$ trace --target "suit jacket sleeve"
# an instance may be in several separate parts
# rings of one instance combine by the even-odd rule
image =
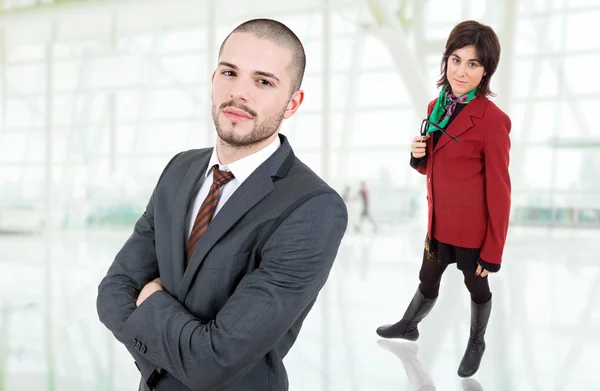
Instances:
[[[427,155],[423,157],[419,158],[415,158],[411,152],[410,166],[421,174],[426,175],[426,169]]]
[[[125,324],[124,333],[130,338],[134,338],[147,346],[143,356],[163,368],[192,390],[210,390],[221,389],[236,382],[267,354],[316,298],[327,279],[347,225],[347,212],[344,202],[337,194],[330,192],[316,195],[295,208],[273,233],[263,248],[259,267],[245,276],[214,320],[206,322],[196,318],[175,298],[164,291],[155,292],[135,310]]]
[[[428,157],[427,153],[423,158],[414,158],[411,152],[410,166],[417,171],[423,175],[426,175],[427,167],[427,159]],[[430,116],[437,99],[436,99],[428,104],[427,119]],[[428,140],[427,142],[432,142]]]
[[[146,382],[150,382],[156,378],[156,366],[144,358],[129,345],[122,332],[124,323],[135,309],[137,299],[142,288],[150,281],[159,276],[158,267],[154,243],[154,227],[153,202],[156,192],[156,188],[152,195],[144,213],[136,223],[133,232],[117,255],[107,274],[103,279],[98,287],[97,310],[100,320],[114,335],[118,341],[125,343],[129,351],[135,360],[137,366]],[[177,156],[175,156],[169,163],[161,175],[158,184],[167,169]]]
[[[493,120],[494,124],[488,131],[483,147],[485,163],[485,189],[489,215],[487,227],[487,231],[480,255],[481,259],[488,263],[501,264],[503,251],[506,240],[509,222],[511,203],[511,183],[509,171],[509,155],[511,144],[509,136],[511,125],[510,119],[503,114],[503,118]]]

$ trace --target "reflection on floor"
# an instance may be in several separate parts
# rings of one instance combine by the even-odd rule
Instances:
[[[329,280],[291,353],[286,359],[291,391],[465,391],[600,391],[600,377],[596,372],[600,358],[600,265],[594,249],[600,239],[600,231],[512,228],[502,270],[490,279],[495,301],[486,340],[487,350],[480,370],[472,379],[462,380],[455,374],[469,336],[469,297],[457,270],[451,266],[444,277],[440,297],[434,309],[421,325],[421,339],[416,343],[382,340],[374,333],[377,326],[398,320],[416,289],[424,234],[423,226],[381,227],[377,234],[348,232]],[[47,238],[24,236],[0,236],[0,382],[0,390],[38,391],[107,390],[123,391],[136,389],[138,373],[125,349],[119,345],[97,320],[95,302],[97,285],[129,231],[76,233]]]

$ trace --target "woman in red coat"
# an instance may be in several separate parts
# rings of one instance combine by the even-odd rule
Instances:
[[[416,325],[430,312],[437,298],[442,275],[449,264],[455,263],[462,272],[471,297],[471,325],[469,342],[458,370],[459,377],[470,377],[478,370],[485,348],[484,336],[491,310],[491,294],[487,275],[499,271],[509,223],[511,188],[509,172],[510,131],[511,123],[510,118],[486,97],[491,95],[490,80],[497,68],[500,55],[500,46],[497,36],[491,28],[474,21],[465,21],[455,27],[448,38],[442,61],[442,74],[437,86],[442,88],[438,97],[428,105],[428,119],[423,121],[421,136],[414,137],[410,165],[426,177],[429,218],[422,265],[420,271],[420,284],[402,319],[395,324],[379,327],[376,332],[382,337],[416,340],[419,335]]]

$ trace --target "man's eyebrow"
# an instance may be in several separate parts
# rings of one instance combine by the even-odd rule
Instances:
[[[224,61],[220,61],[219,64],[219,66],[230,67],[228,68],[236,69],[237,71],[238,67],[237,66],[231,63]]]
[[[262,71],[255,71],[254,74],[261,76],[268,77],[273,79],[277,81],[278,82],[280,82],[279,78],[276,77],[273,73]]]
[[[255,70],[253,75],[256,75],[271,78],[275,80],[279,83],[281,83],[280,79],[274,74],[270,72]],[[223,61],[219,62],[219,66],[221,66],[229,68],[236,70],[238,70],[238,67],[236,65],[226,61]]]

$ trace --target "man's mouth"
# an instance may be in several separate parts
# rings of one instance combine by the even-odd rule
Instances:
[[[227,107],[223,109],[223,113],[229,118],[235,120],[249,120],[253,119],[253,116],[245,111],[231,107]]]

